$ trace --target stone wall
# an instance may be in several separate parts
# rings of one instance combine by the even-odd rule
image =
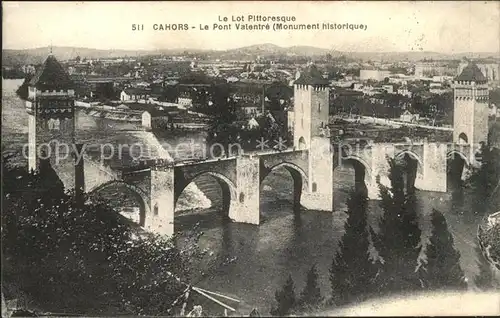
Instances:
[[[229,216],[233,221],[238,222],[254,224],[260,224],[260,160],[258,156],[244,155],[236,159],[236,186],[237,198],[232,199],[229,211]]]
[[[333,174],[334,164],[332,147],[329,138],[319,137],[313,137],[311,141],[311,146],[309,149],[308,183],[304,185],[301,198],[301,205],[308,209],[326,211],[333,211]]]

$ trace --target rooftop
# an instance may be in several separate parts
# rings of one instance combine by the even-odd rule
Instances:
[[[295,84],[306,85],[329,85],[329,83],[327,79],[323,78],[322,74],[317,68],[315,65],[309,65],[302,73],[301,71],[299,78],[293,83]]]
[[[464,81],[483,82],[487,82],[487,79],[478,67],[475,62],[469,62],[469,64],[465,67],[461,73],[455,80],[458,81]]]
[[[72,87],[73,83],[68,73],[64,69],[61,65],[51,53],[45,61],[40,69],[35,73],[34,77],[30,80],[29,85],[41,89],[67,89]]]

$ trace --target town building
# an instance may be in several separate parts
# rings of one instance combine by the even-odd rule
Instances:
[[[419,120],[419,114],[412,114],[409,110],[405,110],[400,116],[400,120],[404,122],[411,123],[417,123]]]
[[[449,66],[447,62],[441,61],[434,61],[430,62],[419,62],[415,64],[415,72],[414,70],[415,77],[420,78],[447,75],[451,75],[455,74],[456,70]]]
[[[150,91],[142,88],[125,88],[120,94],[120,101],[124,101],[124,102],[128,101],[132,101],[147,100],[151,97],[151,95]]]
[[[382,81],[386,78],[390,76],[390,72],[387,70],[375,70],[363,69],[361,70],[360,71],[360,77],[359,77],[361,81],[373,80],[378,81]]]
[[[405,85],[400,87],[397,90],[397,94],[410,98],[412,97],[412,94],[410,90],[409,92],[408,86]]]

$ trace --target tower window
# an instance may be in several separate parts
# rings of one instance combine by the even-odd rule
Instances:
[[[49,119],[47,123],[47,128],[50,130],[60,130],[60,123],[59,119]]]
[[[158,203],[155,203],[154,208],[154,215],[157,216],[158,214]]]
[[[318,112],[322,111],[321,110],[321,105],[322,104],[318,103]]]

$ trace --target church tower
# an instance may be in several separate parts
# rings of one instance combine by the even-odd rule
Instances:
[[[488,107],[489,95],[487,83],[487,79],[475,63],[469,62],[458,77],[454,79],[454,121],[453,142],[461,144],[477,145],[481,142],[487,142],[488,130],[488,119],[489,109]]]
[[[311,141],[313,137],[320,136],[322,129],[328,126],[329,116],[329,82],[325,79],[315,65],[309,65],[305,71],[300,74],[298,78],[294,83],[294,127],[293,131],[294,139],[294,147],[297,149],[309,149],[311,146]]]
[[[28,83],[28,97],[25,104],[28,115],[28,166],[30,170],[39,170],[41,163],[48,161],[61,178],[61,171],[57,171],[58,166],[64,167],[62,174],[67,176],[63,182],[69,180],[74,183],[69,185],[65,183],[65,187],[74,188],[75,168],[73,153],[75,140],[75,109],[74,105],[75,93],[72,81],[67,73],[53,55],[51,53]]]

